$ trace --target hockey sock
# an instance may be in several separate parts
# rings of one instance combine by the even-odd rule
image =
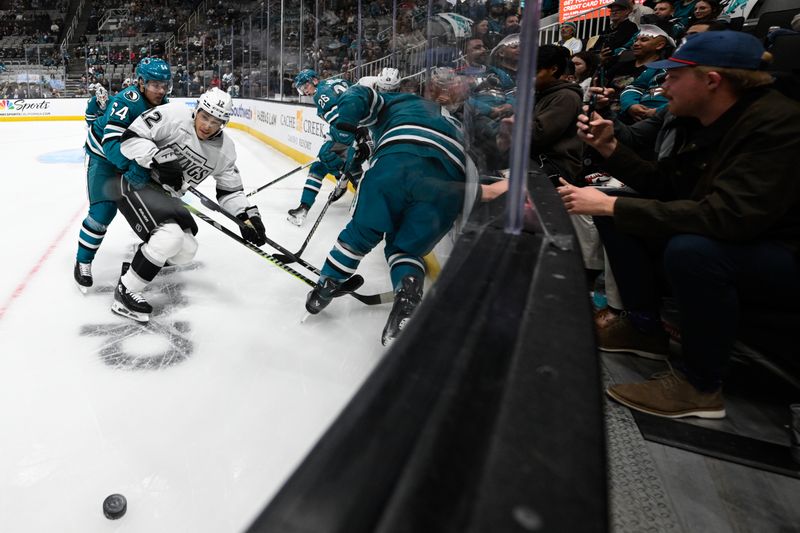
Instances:
[[[321,272],[321,277],[329,277],[340,281],[348,278],[354,274],[364,256],[364,255],[353,250],[349,247],[341,240],[337,240],[327,257]]]
[[[301,197],[301,203],[311,206],[313,205],[322,185],[322,181],[324,177],[309,173],[306,180]]]
[[[105,236],[107,230],[107,226],[97,222],[88,215],[83,221],[79,235],[79,239],[77,255],[77,261],[81,263],[91,263],[93,260]]]
[[[133,292],[141,292],[156,276],[162,267],[154,263],[148,259],[143,251],[145,245],[141,245],[137,251],[131,263],[131,266],[121,279],[126,288]]]
[[[425,273],[424,261],[419,256],[403,253],[397,253],[390,256],[388,259],[390,270],[390,275],[393,287],[395,292],[402,287],[402,279],[407,276],[417,277],[421,280],[424,279]]]

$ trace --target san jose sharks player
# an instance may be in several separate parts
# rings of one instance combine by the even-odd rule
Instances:
[[[106,109],[109,98],[108,89],[100,83],[98,83],[94,89],[94,95],[89,99],[85,113],[85,120],[88,126],[91,127],[98,117],[102,116]]]
[[[330,122],[336,115],[336,99],[347,90],[349,86],[347,82],[338,78],[321,81],[314,70],[304,68],[294,79],[294,86],[301,96],[314,96],[314,102],[317,106],[317,115],[326,122]],[[340,174],[339,169],[333,169],[321,158],[329,152],[324,148],[331,141],[327,141],[320,149],[318,157],[320,161],[315,161],[309,170],[300,200],[300,205],[289,211],[288,221],[297,226],[302,225],[322,186],[322,182],[326,174],[332,174],[338,178]]]
[[[395,301],[382,335],[382,343],[386,345],[397,336],[422,298],[424,275],[423,258],[449,230],[462,209],[464,201],[466,158],[460,124],[436,103],[411,94],[379,93],[367,87],[354,86],[337,98],[335,115],[330,120],[330,141],[319,155],[332,168],[343,168],[351,155],[348,150],[359,127],[368,127],[375,143],[370,165],[358,187],[352,218],[341,233],[326,259],[317,284],[307,297],[306,310],[315,315],[327,306],[342,283],[354,274],[362,258],[385,238],[385,253],[395,294]]]
[[[117,212],[115,201],[118,193],[117,178],[128,170],[129,162],[120,152],[120,140],[125,129],[140,115],[148,109],[167,102],[167,96],[171,88],[171,74],[169,64],[159,58],[143,58],[137,66],[135,74],[138,81],[110,99],[104,112],[93,121],[89,128],[85,145],[87,156],[87,190],[90,203],[89,211],[81,226],[74,272],[74,277],[80,290],[85,293],[93,283],[91,264],[105,236],[107,229]]]
[[[265,229],[257,207],[250,205],[244,193],[241,178],[236,165],[236,151],[232,140],[222,132],[232,113],[232,101],[230,95],[216,87],[200,96],[194,112],[182,102],[171,103],[148,110],[136,119],[122,135],[120,149],[122,155],[130,160],[129,170],[115,182],[119,190],[118,208],[142,241],[127,270],[123,272],[116,287],[112,311],[140,322],[148,322],[152,307],[141,293],[166,263],[180,265],[192,261],[198,246],[195,236],[198,230],[194,219],[178,198],[189,186],[197,185],[210,175],[216,180],[216,194],[221,206],[243,222],[242,237],[259,246],[266,243]]]

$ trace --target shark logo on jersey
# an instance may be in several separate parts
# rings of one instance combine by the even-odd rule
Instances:
[[[184,175],[190,181],[195,184],[199,184],[212,173],[213,168],[207,165],[207,158],[188,147],[175,144],[169,145],[176,153],[180,154],[180,162],[183,169]]]
[[[134,102],[138,101],[140,97],[138,92],[134,91],[128,91],[124,93],[124,97],[129,100],[133,102]]]

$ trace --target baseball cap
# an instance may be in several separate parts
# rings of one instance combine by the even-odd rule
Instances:
[[[671,57],[667,59],[646,64],[648,68],[663,69],[668,69],[692,66],[705,66],[754,70],[758,70],[761,66],[764,49],[760,41],[752,35],[740,32],[726,30],[720,31],[705,32],[689,36],[684,44],[677,48]]]

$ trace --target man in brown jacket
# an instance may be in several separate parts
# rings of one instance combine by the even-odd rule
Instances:
[[[612,125],[598,116],[578,118],[579,136],[605,157],[609,171],[644,197],[613,197],[591,188],[560,187],[559,191],[569,213],[594,215],[628,314],[598,333],[598,343],[604,351],[626,351],[653,358],[667,358],[667,340],[659,321],[660,294],[656,271],[663,269],[679,308],[684,361],[681,367],[646,382],[613,386],[607,392],[614,399],[634,409],[661,416],[721,418],[725,413],[721,390],[724,369],[736,336],[740,305],[792,309],[800,296],[800,180],[797,173],[797,158],[800,153],[800,105],[768,88],[771,78],[760,70],[763,48],[756,38],[739,32],[707,32],[691,38],[668,59],[649,66],[669,69],[664,88],[674,120],[675,142],[671,154],[655,163],[644,161],[614,139]]]

